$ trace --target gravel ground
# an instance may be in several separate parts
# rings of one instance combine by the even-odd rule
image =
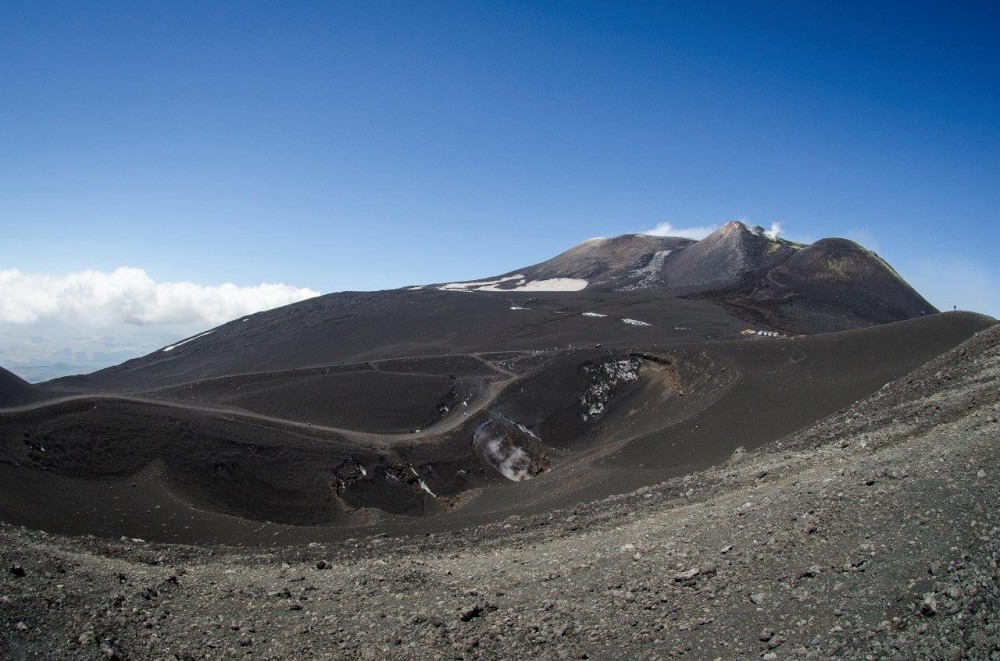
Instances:
[[[1000,659],[1000,540],[997,505],[1000,500],[1000,330],[995,326],[852,407],[757,451],[738,452],[725,465],[636,492],[534,517],[511,517],[485,527],[407,538],[365,537],[343,543],[276,548],[190,547],[55,536],[11,526],[0,527],[0,654],[3,658],[132,659],[310,658],[427,659],[588,658],[597,659]]]

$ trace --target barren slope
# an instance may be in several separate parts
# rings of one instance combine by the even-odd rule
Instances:
[[[0,407],[16,406],[42,400],[52,396],[44,388],[30,384],[7,370],[0,368]]]
[[[454,356],[217,379],[138,395],[76,398],[0,412],[0,476],[8,487],[0,499],[0,518],[55,531],[199,542],[343,538],[362,525],[370,532],[443,530],[494,520],[515,512],[540,512],[637,488],[722,462],[738,447],[757,447],[796,430],[872,392],[994,322],[984,317],[959,312],[837,334],[785,339],[756,339],[723,343],[507,353],[462,358]]]
[[[1000,331],[996,325],[861,402],[801,432],[749,453],[736,453],[727,464],[608,499],[536,515],[514,516],[476,528],[417,537],[379,538],[252,550],[190,547],[52,536],[8,526],[0,528],[0,558],[7,570],[0,577],[0,650],[7,658],[148,658],[221,657],[226,650],[255,658],[531,658],[994,659],[1000,652],[1000,520],[993,504],[1000,499],[1000,482],[993,475],[1000,460]]]

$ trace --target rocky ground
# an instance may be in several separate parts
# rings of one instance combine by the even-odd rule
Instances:
[[[994,327],[863,401],[792,436],[753,452],[739,452],[725,465],[636,492],[535,517],[511,517],[485,527],[408,538],[360,538],[343,543],[260,549],[158,545],[137,540],[58,537],[11,526],[0,527],[0,654],[3,658],[134,659],[438,658],[957,659],[1000,659],[1000,467],[1000,329]]]

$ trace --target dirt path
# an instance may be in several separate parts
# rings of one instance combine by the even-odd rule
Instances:
[[[483,395],[472,400],[463,410],[464,415],[450,415],[416,433],[379,434],[292,420],[285,418],[253,412],[239,407],[221,405],[195,400],[180,400],[138,395],[113,395],[93,394],[71,395],[18,406],[0,408],[0,415],[26,412],[76,401],[125,401],[163,407],[218,414],[303,430],[326,432],[354,438],[376,447],[385,448],[396,445],[399,441],[433,437],[449,431],[462,424],[465,418],[489,407],[503,391],[518,375],[476,354],[475,358],[507,378],[497,379],[483,378],[488,384]]]

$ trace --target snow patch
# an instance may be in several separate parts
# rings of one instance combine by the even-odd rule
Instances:
[[[416,469],[411,465],[409,468],[415,477],[416,477],[420,487],[422,489],[431,495],[432,497],[436,497],[436,495],[428,486],[420,476]]]
[[[569,278],[554,278],[544,280],[530,281],[522,286],[517,287],[516,291],[550,292],[561,291],[578,291],[582,290],[588,286],[589,282],[585,279]]]
[[[520,274],[513,275],[494,280],[453,283],[446,284],[439,288],[440,290],[449,291],[476,290],[480,290],[485,287],[493,286],[498,284],[515,280],[523,280],[524,276]]]
[[[651,324],[639,320],[627,318],[622,318],[622,322],[630,325],[639,326],[651,326]]]
[[[512,306],[508,309],[513,310],[529,310],[530,308],[523,307],[519,306]]]
[[[602,313],[590,312],[583,312],[582,316],[598,318],[602,318],[607,317],[607,315]]]
[[[207,331],[174,344],[163,348],[161,352],[169,352],[178,347],[195,340],[205,336],[214,332],[214,330]]]
[[[521,431],[529,435],[533,438],[537,440],[542,440],[538,436],[525,426],[525,425],[518,423],[517,426]]]
[[[506,292],[522,291],[527,292],[544,292],[579,291],[587,287],[589,283],[586,279],[568,278],[557,278],[529,281],[521,274],[517,274],[494,280],[459,283],[449,283],[437,288],[443,291],[452,291],[471,292],[475,291]],[[499,285],[513,281],[517,281],[513,287],[500,287]]]

